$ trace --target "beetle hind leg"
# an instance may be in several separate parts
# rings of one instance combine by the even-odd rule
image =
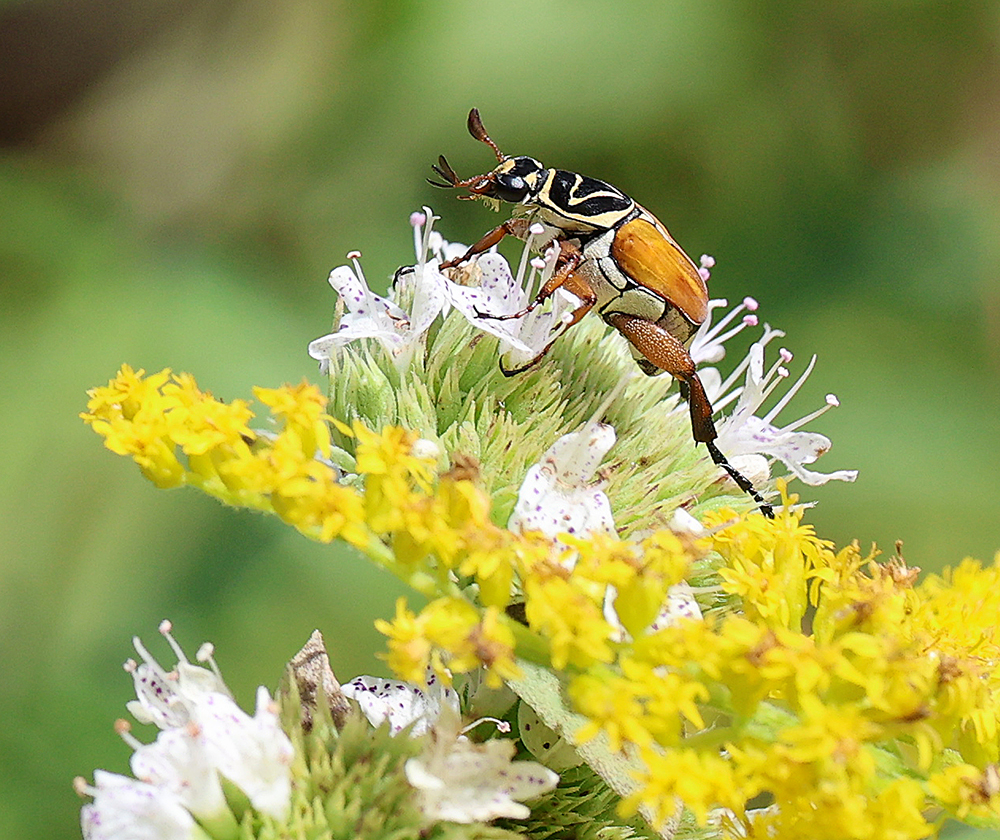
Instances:
[[[773,509],[764,499],[749,480],[731,465],[714,442],[718,436],[712,418],[713,410],[700,379],[697,374],[695,363],[682,343],[668,331],[654,322],[620,312],[611,312],[604,315],[606,321],[625,336],[649,363],[669,373],[679,380],[682,394],[688,403],[694,440],[705,444],[714,463],[723,468],[739,488],[751,496],[765,516],[773,518]]]

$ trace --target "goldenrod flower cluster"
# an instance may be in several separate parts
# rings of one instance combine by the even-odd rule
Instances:
[[[566,736],[584,742],[603,732],[610,750],[638,758],[639,780],[625,803],[660,821],[672,816],[679,800],[702,824],[714,820],[766,837],[924,837],[941,814],[988,819],[1000,816],[995,764],[998,760],[1000,569],[967,561],[953,571],[914,586],[914,574],[898,556],[883,565],[851,545],[838,553],[802,522],[802,510],[788,497],[775,520],[721,510],[705,518],[709,537],[660,530],[642,539],[622,540],[610,535],[552,543],[536,534],[515,534],[490,522],[490,503],[467,466],[439,475],[412,432],[337,426],[357,440],[353,485],[332,464],[324,399],[309,385],[254,392],[271,413],[272,430],[255,433],[248,402],[225,403],[198,389],[191,377],[162,372],[148,376],[125,367],[106,387],[93,389],[85,418],[113,451],[133,457],[146,476],[163,488],[191,484],[230,504],[271,511],[315,540],[345,539],[432,599],[418,614],[400,603],[394,620],[379,623],[389,640],[389,663],[400,677],[420,681],[428,666],[445,675],[484,667],[493,683],[519,676],[517,656],[560,674],[573,709],[589,722]],[[725,604],[702,620],[682,619],[650,632],[671,587],[686,578],[695,562],[718,575],[704,605]],[[507,616],[515,601],[522,604],[524,625]],[[618,626],[608,620],[609,586]],[[771,807],[747,810],[763,796]]]

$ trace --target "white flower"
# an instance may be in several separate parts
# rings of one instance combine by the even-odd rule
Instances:
[[[294,752],[291,742],[280,726],[275,705],[267,689],[261,685],[257,691],[255,715],[251,717],[223,694],[209,694],[196,708],[196,723],[200,731],[199,735],[210,762],[224,776],[236,784],[247,796],[257,810],[279,819],[287,816],[291,793],[290,766]]]
[[[329,282],[348,311],[341,317],[336,331],[311,342],[308,349],[309,355],[321,362],[321,371],[325,373],[333,356],[339,348],[359,339],[374,338],[391,354],[401,369],[408,365],[416,348],[435,319],[447,305],[447,280],[438,269],[440,257],[427,260],[428,252],[436,248],[438,255],[452,251],[440,237],[432,241],[432,225],[435,218],[428,207],[425,212],[412,214],[410,220],[414,233],[417,263],[411,268],[397,272],[393,290],[387,298],[377,295],[370,290],[359,263],[360,251],[347,254],[354,267],[340,266],[330,273]],[[409,304],[409,312],[399,305],[399,301],[406,299]]]
[[[185,840],[207,837],[174,793],[168,789],[97,769],[94,774],[95,786],[89,786],[81,779],[76,782],[77,792],[93,797],[93,801],[81,809],[81,826],[84,840]]]
[[[517,750],[512,739],[491,739],[477,745],[459,732],[460,720],[457,712],[449,708],[442,711],[441,719],[433,729],[427,749],[421,756],[409,759],[404,767],[407,779],[417,792],[418,807],[428,819],[464,823],[484,822],[500,817],[523,819],[530,815],[530,809],[519,801],[537,796],[554,789],[558,781],[558,774],[534,761],[510,761]]]
[[[162,621],[159,628],[160,633],[165,637],[178,658],[178,663],[169,673],[149,653],[137,637],[133,637],[133,645],[143,661],[138,665],[131,659],[125,663],[125,670],[132,674],[138,700],[127,703],[127,708],[140,723],[153,723],[162,729],[184,726],[191,718],[191,703],[199,697],[212,691],[230,695],[212,658],[210,646],[203,646],[199,651],[197,659],[209,662],[211,670],[191,664],[171,634],[170,621]]]
[[[392,680],[362,675],[340,687],[344,696],[355,700],[372,726],[378,728],[388,719],[391,734],[396,734],[411,725],[410,737],[417,737],[427,732],[438,720],[444,707],[449,707],[457,713],[459,709],[459,701],[456,692],[442,683],[433,672],[428,672],[426,688],[398,680]]]
[[[751,346],[747,359],[746,382],[733,413],[718,424],[719,437],[716,442],[720,450],[726,454],[733,466],[755,483],[765,481],[769,475],[768,457],[779,460],[797,477],[811,486],[821,485],[831,480],[855,481],[858,473],[854,470],[842,470],[824,474],[806,469],[804,465],[813,463],[831,447],[831,441],[821,434],[795,431],[839,403],[834,395],[827,395],[825,406],[786,426],[777,427],[771,423],[799,389],[811,372],[817,359],[814,355],[805,371],[774,407],[761,417],[756,416],[763,403],[788,373],[784,365],[791,360],[792,354],[782,348],[780,359],[764,374],[764,340]]]
[[[695,598],[691,587],[685,580],[668,588],[667,600],[650,626],[650,631],[654,632],[663,628],[677,625],[680,619],[685,618],[702,619],[703,615]]]
[[[712,311],[729,305],[725,299],[710,300],[708,304],[708,316],[693,337],[689,351],[698,368],[698,373],[710,402],[716,412],[738,397],[743,387],[732,388],[740,379],[748,363],[747,355],[724,381],[718,369],[712,366],[723,360],[726,354],[725,343],[748,327],[755,327],[760,323],[756,311],[760,306],[754,298],[746,297],[742,302],[727,312],[716,324],[712,324]],[[765,323],[764,334],[758,341],[765,345],[774,338],[785,335],[781,331],[775,330]],[[726,329],[742,312],[746,312],[736,326]]]
[[[562,436],[547,450],[538,463],[529,468],[518,494],[518,499],[508,522],[508,528],[515,532],[540,531],[552,539],[564,533],[582,537],[595,533],[615,533],[614,522],[609,500],[602,488],[602,483],[592,481],[598,467],[617,439],[611,425],[589,422],[582,431]]]
[[[746,297],[741,303],[729,311],[720,321],[713,325],[711,316],[712,310],[727,306],[727,299],[713,299],[708,302],[708,315],[693,337],[688,352],[697,365],[705,362],[714,364],[722,360],[725,355],[724,343],[747,327],[757,325],[759,321],[755,313],[759,305],[754,298]],[[724,332],[722,331],[743,311],[749,312],[740,320],[738,325]]]
[[[197,727],[190,724],[186,727],[161,731],[153,743],[141,744],[126,731],[121,733],[124,740],[134,749],[130,765],[137,779],[173,793],[188,811],[205,823],[222,822],[235,826],[235,821],[227,806],[216,768],[211,763],[197,734]]]
[[[543,257],[529,258],[530,251],[546,233],[542,225],[534,225],[529,228],[517,276],[513,276],[506,260],[498,253],[485,253],[474,261],[480,275],[479,286],[468,286],[448,281],[448,292],[450,303],[477,328],[501,339],[501,363],[505,372],[516,372],[528,367],[541,357],[556,338],[564,331],[572,313],[581,303],[576,296],[560,288],[551,298],[551,305],[538,308],[518,318],[508,317],[527,308],[534,298],[536,275],[539,288],[552,276],[559,256],[558,247],[550,247]],[[527,265],[530,269],[526,282],[523,277]]]
[[[96,799],[84,808],[83,824],[98,827],[92,837],[180,837],[188,834],[149,833],[141,826],[124,828],[130,819],[148,821],[136,808],[146,807],[151,799],[164,804],[168,816],[181,807],[193,826],[192,814],[217,836],[233,836],[237,825],[224,798],[219,778],[220,773],[242,790],[256,810],[281,820],[290,808],[292,743],[280,727],[275,706],[266,688],[258,688],[256,713],[252,718],[235,704],[212,657],[212,645],[202,645],[196,658],[211,664],[211,670],[191,664],[170,633],[171,625],[165,620],[159,627],[180,660],[174,670],[167,673],[137,639],[133,641],[144,663],[127,662],[126,669],[132,673],[139,699],[127,705],[141,722],[154,723],[163,730],[153,744],[142,744],[129,734],[127,722],[121,721],[117,728],[134,752],[130,765],[140,782],[95,771],[96,788],[82,790]],[[118,834],[101,834],[98,828],[109,821],[104,812],[112,813]],[[113,795],[105,795],[102,787],[110,783]],[[157,811],[148,820],[155,822]]]

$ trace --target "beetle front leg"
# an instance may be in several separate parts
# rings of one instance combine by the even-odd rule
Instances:
[[[773,510],[747,478],[730,464],[714,442],[718,435],[711,417],[713,410],[697,372],[695,364],[685,347],[665,329],[653,322],[623,313],[612,312],[605,315],[605,320],[626,337],[632,345],[640,351],[647,360],[678,379],[687,393],[693,436],[696,442],[704,442],[714,462],[725,470],[741,490],[749,494],[758,504],[760,510],[768,518],[774,518]]]
[[[470,246],[464,255],[447,261],[441,264],[440,269],[453,268],[469,260],[473,257],[488,250],[499,243],[505,237],[509,235],[517,235],[516,220],[512,219],[507,221],[485,234],[479,241]]]

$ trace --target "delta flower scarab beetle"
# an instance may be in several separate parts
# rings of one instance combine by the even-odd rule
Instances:
[[[693,438],[706,446],[714,462],[724,468],[739,487],[753,497],[765,515],[773,518],[773,510],[744,475],[732,466],[716,444],[718,436],[712,417],[713,409],[687,346],[707,317],[709,300],[705,277],[655,216],[615,187],[603,181],[564,170],[547,168],[533,157],[504,155],[485,131],[477,109],[471,109],[468,120],[469,133],[492,148],[500,164],[488,173],[461,180],[442,155],[434,169],[446,182],[429,182],[439,187],[469,189],[470,196],[516,204],[513,217],[487,233],[463,255],[441,264],[443,269],[457,267],[499,243],[507,235],[526,239],[534,224],[540,224],[544,232],[540,246],[553,243],[559,248],[555,270],[530,304],[519,312],[495,315],[499,319],[520,318],[533,311],[560,289],[570,292],[580,301],[565,324],[568,329],[595,308],[602,318],[625,337],[640,368],[649,376],[665,371],[677,379],[689,406]],[[508,374],[518,373],[537,363],[548,352],[546,348]]]

